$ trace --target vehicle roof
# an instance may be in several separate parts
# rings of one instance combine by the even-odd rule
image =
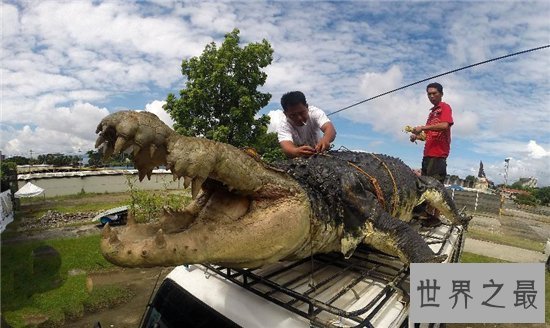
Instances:
[[[177,266],[165,279],[171,279],[217,311],[243,327],[299,327],[322,326],[344,327],[356,326],[360,320],[366,320],[375,327],[399,327],[408,316],[408,294],[409,284],[408,267],[395,258],[372,250],[361,248],[349,259],[344,259],[340,254],[316,255],[311,261],[307,259],[293,262],[282,262],[252,270],[238,270],[209,265]],[[421,229],[421,234],[435,252],[448,255],[446,262],[458,261],[453,254],[457,249],[463,232],[462,228],[445,225],[430,229]],[[313,325],[307,318],[312,304],[316,312],[314,321],[318,325]],[[345,314],[341,316],[329,312],[333,307]],[[354,319],[345,318],[350,313],[354,315]]]
[[[126,206],[121,206],[117,207],[104,211],[97,215],[93,218],[93,221],[99,220],[101,217],[106,216],[122,213],[128,211],[129,206],[125,205]]]

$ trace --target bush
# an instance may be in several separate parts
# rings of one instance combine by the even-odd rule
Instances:
[[[514,201],[518,204],[534,206],[538,205],[537,204],[537,199],[531,194],[520,194],[518,195],[517,195]]]

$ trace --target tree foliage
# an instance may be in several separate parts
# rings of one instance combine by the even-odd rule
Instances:
[[[519,204],[534,206],[538,205],[537,204],[537,200],[533,195],[529,193],[530,194],[519,194],[515,197],[514,201]]]
[[[1,191],[10,190],[10,188],[14,193],[13,189],[17,190],[17,164],[14,162],[6,161],[2,161],[0,165],[1,169]]]
[[[267,105],[271,97],[268,93],[259,92],[257,88],[265,83],[267,76],[261,69],[271,64],[273,51],[270,44],[264,39],[259,43],[251,43],[241,48],[238,28],[227,34],[219,49],[214,42],[207,45],[200,56],[182,60],[182,74],[187,78],[186,87],[180,91],[179,99],[173,94],[168,94],[165,109],[175,122],[174,128],[178,133],[188,136],[198,136],[231,144],[238,147],[253,146],[264,141],[259,140],[266,134],[269,117],[265,115],[257,117],[259,110]]]
[[[87,152],[88,160],[88,165],[93,167],[112,166],[127,166],[131,164],[133,166],[132,162],[133,156],[132,154],[121,153],[116,155],[113,155],[106,161],[103,160],[103,154],[96,150],[91,150]]]
[[[464,180],[466,185],[467,186],[471,188],[472,187],[475,185],[476,177],[472,175],[468,175]]]
[[[78,166],[82,160],[82,156],[72,155],[67,155],[59,153],[52,154],[38,155],[36,163],[41,164],[45,164],[57,166]]]
[[[541,205],[550,206],[550,186],[545,186],[547,187],[538,188],[533,191],[533,194],[535,198],[539,201]]]
[[[27,165],[30,163],[30,159],[22,156],[13,156],[8,158],[7,159],[6,157],[5,162],[12,162],[16,164],[17,165]]]

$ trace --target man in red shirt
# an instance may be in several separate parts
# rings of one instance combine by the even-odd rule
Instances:
[[[428,97],[433,106],[430,110],[426,125],[418,126],[414,128],[410,137],[411,142],[416,141],[420,133],[424,131],[426,135],[426,140],[422,163],[422,175],[432,177],[443,183],[446,177],[446,160],[450,152],[451,136],[451,126],[453,125],[452,110],[448,103],[442,102],[443,90],[442,84],[437,83],[430,83],[426,89]]]

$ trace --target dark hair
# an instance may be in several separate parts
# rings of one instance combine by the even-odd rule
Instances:
[[[292,106],[298,104],[302,104],[306,106],[307,106],[307,104],[305,96],[302,92],[298,91],[292,91],[285,94],[281,97],[281,104],[283,108],[283,112],[287,110],[288,106]]]
[[[428,84],[427,88],[426,86],[426,92],[428,88],[435,88],[437,89],[439,93],[443,93],[443,86],[440,84],[435,82],[433,83]]]

